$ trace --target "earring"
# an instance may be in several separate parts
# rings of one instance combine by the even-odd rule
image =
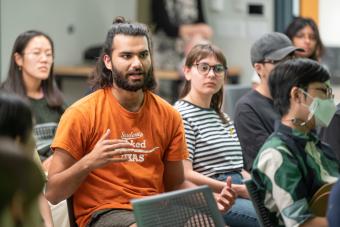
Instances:
[[[22,69],[21,66],[18,66],[19,71],[23,70]]]

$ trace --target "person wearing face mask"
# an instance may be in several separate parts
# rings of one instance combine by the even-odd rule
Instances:
[[[331,151],[329,146],[321,142],[314,132],[317,126],[325,127],[329,124],[336,110],[329,82],[330,76],[326,69],[314,60],[300,58],[286,61],[277,65],[273,70],[269,78],[269,88],[274,101],[274,106],[281,115],[281,119],[276,125],[275,131],[266,141],[260,150],[253,164],[252,177],[260,189],[265,207],[266,207],[275,226],[327,226],[327,218],[315,216],[310,210],[309,203],[315,192],[325,184],[336,182],[339,176],[339,164],[328,155]]]

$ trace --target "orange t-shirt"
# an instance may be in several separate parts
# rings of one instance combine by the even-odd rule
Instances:
[[[164,192],[163,178],[164,168],[164,160],[174,161],[185,160],[188,156],[184,131],[180,115],[171,105],[151,92],[145,92],[143,105],[138,112],[130,112],[123,108],[113,96],[110,88],[106,88],[97,91],[83,98],[67,109],[61,119],[51,149],[60,148],[66,150],[71,155],[78,160],[91,151],[107,129],[111,130],[110,139],[127,139],[135,148],[155,151],[147,154],[136,154],[128,155],[130,162],[112,163],[91,172],[73,195],[75,214],[79,226],[85,226],[94,211],[110,208],[118,208],[131,209],[130,199]]]

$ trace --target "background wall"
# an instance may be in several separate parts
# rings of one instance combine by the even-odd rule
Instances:
[[[131,20],[136,20],[136,0],[101,0],[97,1],[93,0],[30,0],[0,0],[0,24],[1,28],[0,39],[0,52],[1,81],[5,79],[9,63],[9,58],[15,38],[22,32],[29,29],[35,29],[43,31],[50,35],[54,41],[56,52],[55,65],[78,65],[83,63],[82,56],[85,49],[90,46],[103,42],[105,38],[107,30],[112,23],[114,16],[122,15]]]
[[[319,0],[319,24],[321,36],[323,41],[326,46],[333,47],[340,47],[340,26],[338,26],[340,19],[339,8],[340,10],[340,1],[336,0]]]
[[[273,10],[274,12],[273,0],[227,0],[229,1],[221,0],[204,0],[205,12],[208,22],[214,29],[214,42],[223,49],[228,61],[228,65],[241,67],[241,83],[250,84],[250,82],[253,71],[250,61],[250,49],[255,40],[259,38],[263,34],[267,32],[273,31],[274,23]],[[263,14],[249,14],[249,8],[252,5],[263,6]]]
[[[222,48],[230,66],[236,66],[241,68],[241,83],[250,84],[250,80],[253,72],[250,60],[250,48],[254,41],[262,35],[263,33],[273,31],[274,25],[274,0],[203,0],[204,14],[208,24],[214,29],[214,37],[213,42],[217,45]],[[152,23],[150,18],[148,6],[151,0],[138,0],[138,14],[137,16],[139,21],[150,24]],[[263,14],[249,14],[248,10],[250,5],[262,6]]]

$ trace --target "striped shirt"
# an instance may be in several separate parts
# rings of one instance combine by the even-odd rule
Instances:
[[[175,103],[175,107],[180,113],[182,117],[184,125],[186,138],[189,154],[189,160],[192,162],[193,170],[207,176],[235,171],[240,171],[243,167],[243,161],[242,152],[238,137],[235,130],[234,125],[230,118],[225,114],[227,120],[228,120],[227,124],[223,124],[219,116],[215,110],[202,108],[183,100],[180,100]]]

